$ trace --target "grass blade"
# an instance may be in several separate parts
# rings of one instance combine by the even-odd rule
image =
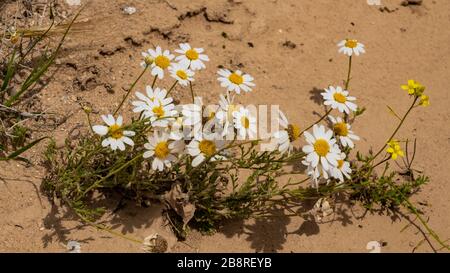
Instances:
[[[22,85],[21,90],[13,96],[8,99],[5,105],[9,107],[19,99],[21,95],[27,91],[29,87],[39,80],[48,69],[55,60],[71,28],[75,21],[78,17],[83,9],[82,7],[74,17],[71,21],[66,30],[57,47],[55,51],[51,56],[42,66],[38,66],[33,70],[29,76]]]
[[[5,160],[10,160],[15,159],[24,161],[22,160],[25,158],[19,157],[19,156],[26,151],[33,147],[40,142],[49,137],[43,137],[41,138],[36,140],[28,144],[13,152],[6,157],[0,158],[0,160],[7,161]]]
[[[16,67],[14,63],[16,54],[16,48],[14,48],[12,55],[8,63],[7,70],[4,80],[3,84],[0,91],[1,92],[5,91],[9,85],[10,80],[11,80],[15,73]]]

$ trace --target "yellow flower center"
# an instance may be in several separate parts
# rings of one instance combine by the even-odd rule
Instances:
[[[346,97],[341,93],[337,92],[333,95],[334,100],[340,103],[345,103],[347,101]]]
[[[176,73],[177,76],[183,80],[185,80],[189,77],[188,76],[186,72],[182,70],[178,70]]]
[[[157,56],[155,60],[154,59],[156,65],[161,68],[164,69],[165,69],[170,65],[170,61],[166,56],[160,55],[158,56]]]
[[[155,115],[159,118],[163,116],[164,116],[165,113],[163,107],[161,106],[157,106],[152,109],[152,110]]]
[[[109,127],[109,134],[115,139],[119,139],[123,137],[123,130],[119,125],[115,124]]]
[[[244,116],[242,117],[241,118],[241,122],[242,126],[246,129],[248,129],[250,125],[250,122],[248,118]]]
[[[233,83],[237,85],[239,85],[243,83],[243,77],[235,73],[233,73],[229,76],[229,80]]]
[[[343,167],[344,161],[345,160],[339,160],[337,161],[338,165],[337,168],[341,169]]]
[[[336,123],[333,128],[334,133],[339,136],[347,136],[348,134],[348,128],[346,123],[344,122],[339,122],[341,123]]]
[[[188,59],[192,61],[193,60],[197,60],[199,58],[199,54],[193,49],[189,49],[185,54]]]
[[[214,155],[216,151],[216,146],[214,142],[209,140],[202,140],[199,144],[199,148],[202,153],[209,157]]]
[[[314,149],[315,151],[318,155],[323,157],[327,155],[330,149],[330,147],[328,143],[325,139],[317,139],[314,144]]]
[[[155,156],[160,159],[162,159],[166,158],[170,151],[169,148],[168,143],[165,141],[160,141],[156,146],[154,152],[155,150]]]
[[[345,45],[348,48],[356,48],[358,43],[358,41],[356,40],[351,39],[347,39]]]
[[[290,141],[292,142],[298,139],[299,138],[301,133],[299,125],[289,124],[287,130],[289,137]]]
[[[208,120],[211,120],[215,118],[216,113],[215,112],[211,112],[209,115]]]

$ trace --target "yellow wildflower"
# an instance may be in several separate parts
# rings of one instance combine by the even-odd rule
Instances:
[[[418,97],[422,95],[425,89],[425,87],[418,82],[414,80],[408,80],[408,81],[407,85],[401,85],[401,88],[406,91],[407,91],[409,95],[413,95]]]
[[[398,141],[396,140],[392,140],[387,143],[389,147],[388,147],[386,151],[391,154],[391,158],[394,160],[396,160],[398,157],[399,156],[403,157],[404,156],[404,152],[402,151]]]
[[[420,100],[419,105],[423,106],[425,107],[430,105],[429,98],[429,96],[421,94],[423,95],[420,96]]]

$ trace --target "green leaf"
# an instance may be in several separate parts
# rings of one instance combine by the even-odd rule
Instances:
[[[36,140],[28,144],[13,152],[6,157],[0,158],[0,160],[7,161],[5,160],[10,160],[14,159],[24,161],[24,158],[20,157],[19,156],[26,151],[30,149],[37,144],[48,137],[43,137],[41,138]]]
[[[16,54],[16,48],[14,48],[14,50],[10,59],[8,63],[7,70],[2,87],[1,88],[0,92],[2,92],[4,91],[8,88],[10,80],[11,80],[15,73],[16,67],[14,63]]]

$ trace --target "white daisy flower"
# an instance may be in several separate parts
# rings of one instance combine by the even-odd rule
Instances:
[[[281,130],[273,133],[271,140],[272,145],[269,147],[272,147],[272,150],[277,150],[282,154],[287,153],[285,152],[291,153],[294,147],[290,141],[288,132],[285,130]]]
[[[117,149],[124,151],[125,149],[125,144],[132,146],[134,145],[133,140],[129,137],[135,135],[135,132],[131,131],[124,130],[122,126],[123,120],[122,116],[119,115],[116,120],[111,114],[107,115],[100,116],[107,125],[108,126],[100,125],[96,125],[92,127],[94,132],[101,136],[109,136],[102,141],[102,146],[105,147],[110,146],[113,151]]]
[[[353,140],[360,140],[360,138],[351,131],[351,125],[345,122],[341,117],[337,117],[335,118],[331,116],[328,116],[333,125],[333,130],[335,135],[343,146],[346,147],[354,148],[354,145]]]
[[[233,112],[234,124],[234,126],[237,130],[241,139],[245,139],[247,135],[249,139],[255,139],[257,135],[257,121],[255,117],[251,114],[249,109],[245,107],[241,107],[238,111]]]
[[[307,154],[305,161],[311,164],[312,168],[316,168],[320,163],[324,171],[328,171],[332,166],[336,166],[338,165],[337,161],[341,152],[337,144],[336,145],[336,140],[332,138],[333,134],[332,130],[325,131],[325,126],[315,124],[313,127],[313,136],[308,132],[304,132],[305,137],[308,144],[303,146],[302,150]]]
[[[303,160],[302,163],[303,165],[307,166],[306,173],[311,179],[311,186],[314,188],[318,188],[321,182],[326,184],[328,182],[329,176],[328,172],[324,171],[320,164],[316,167],[313,167],[310,162]]]
[[[143,112],[143,118],[149,118],[152,125],[152,126],[159,127],[167,127],[171,121],[172,121],[176,118],[177,114],[174,104],[170,103],[166,104],[156,101],[150,102],[149,109],[149,110]]]
[[[325,92],[321,93],[321,94],[324,99],[325,100],[324,105],[329,105],[333,109],[338,109],[338,111],[342,113],[344,112],[348,114],[352,111],[356,111],[357,109],[357,105],[350,101],[355,101],[356,99],[355,97],[349,96],[349,92],[345,90],[344,90],[339,86],[335,87],[331,86],[329,88],[325,88]]]
[[[144,148],[148,150],[143,154],[143,158],[148,158],[153,157],[152,166],[153,170],[163,171],[165,167],[169,168],[172,166],[172,162],[174,162],[177,160],[177,156],[174,154],[180,153],[183,149],[184,146],[182,141],[171,141],[168,134],[163,132],[156,132],[153,136],[148,138],[148,143],[144,143]]]
[[[191,46],[187,43],[182,43],[179,45],[181,49],[177,49],[174,51],[183,55],[181,55],[176,57],[176,60],[188,65],[192,70],[196,70],[205,69],[206,67],[204,63],[203,62],[209,61],[209,59],[207,55],[203,54],[204,50],[203,48],[191,48]]]
[[[194,126],[200,124],[201,124],[202,118],[202,113],[203,105],[202,98],[200,97],[195,97],[194,100],[194,104],[188,104],[182,105],[183,125],[186,126]]]
[[[191,133],[187,135],[193,136],[198,133],[201,133],[202,127],[202,118],[203,102],[201,97],[195,97],[194,100],[194,104],[185,104],[181,106],[182,121],[182,125],[188,130],[190,130]]]
[[[220,96],[219,103],[219,107],[216,113],[215,112],[215,116],[220,126],[221,126],[222,136],[227,136],[227,139],[233,139],[234,137],[234,126],[233,122],[234,122],[233,114],[235,111],[239,111],[240,106],[238,105],[234,105],[233,102],[233,97],[227,97],[221,94]]]
[[[229,91],[235,91],[239,95],[242,89],[245,92],[250,92],[255,85],[253,82],[254,78],[251,76],[247,74],[243,74],[240,70],[236,70],[235,72],[231,72],[230,70],[224,69],[220,69],[218,72],[219,75],[218,80],[220,82],[222,87],[224,87]]]
[[[170,138],[174,140],[182,140],[184,137],[185,136],[183,130],[183,117],[177,117],[170,125],[169,130],[170,128]]]
[[[206,105],[203,109],[203,115],[202,119],[203,125],[203,132],[212,133],[216,134],[219,137],[223,136],[222,135],[223,131],[222,132],[223,127],[220,120],[217,118],[217,114],[220,109],[220,105],[208,104],[210,105]]]
[[[151,73],[153,76],[157,76],[159,79],[163,79],[164,75],[164,70],[168,68],[170,66],[171,62],[174,57],[174,55],[170,54],[170,50],[166,50],[162,51],[161,47],[157,46],[155,50],[151,49],[148,50],[148,52],[153,61],[151,65],[152,70]]]
[[[189,67],[189,65],[188,64],[178,63],[174,63],[169,67],[169,71],[172,77],[176,80],[177,80],[179,84],[183,86],[187,86],[189,82],[195,81],[193,77],[195,73],[187,67]]]
[[[341,183],[344,182],[344,175],[345,177],[345,178],[350,179],[350,175],[352,171],[350,167],[350,163],[347,161],[345,161],[346,156],[345,153],[341,153],[339,158],[337,162],[338,162],[338,165],[330,170],[330,175],[335,178],[339,180]]]
[[[169,104],[174,100],[170,97],[166,99],[167,91],[164,89],[157,88],[153,89],[152,90],[151,86],[146,86],[146,95],[142,94],[143,93],[137,92],[135,93],[136,97],[140,100],[134,101],[132,103],[135,107],[133,110],[133,112],[137,113],[145,111],[151,111],[150,105],[155,101],[159,102],[161,104],[165,105]]]
[[[344,40],[339,43],[338,44],[339,49],[339,53],[342,53],[346,55],[351,56],[354,54],[357,56],[358,56],[363,53],[365,53],[365,49],[363,44],[358,42],[357,40],[351,39],[347,39],[345,40]]]
[[[221,160],[225,158],[221,155],[217,154],[219,150],[223,149],[224,141],[216,139],[214,135],[196,134],[195,138],[187,145],[187,153],[193,157],[192,166],[195,167],[202,163],[205,159],[210,158],[211,161]]]
[[[282,155],[286,152],[290,153],[293,149],[293,142],[299,138],[301,133],[300,127],[294,124],[290,124],[284,113],[279,109],[278,114],[277,121],[281,128],[281,130],[277,131],[273,134],[272,141],[275,141],[275,146]]]
[[[207,105],[204,110],[203,113],[203,117],[208,121],[212,121],[218,118],[216,116],[217,113],[220,109],[220,105]]]

